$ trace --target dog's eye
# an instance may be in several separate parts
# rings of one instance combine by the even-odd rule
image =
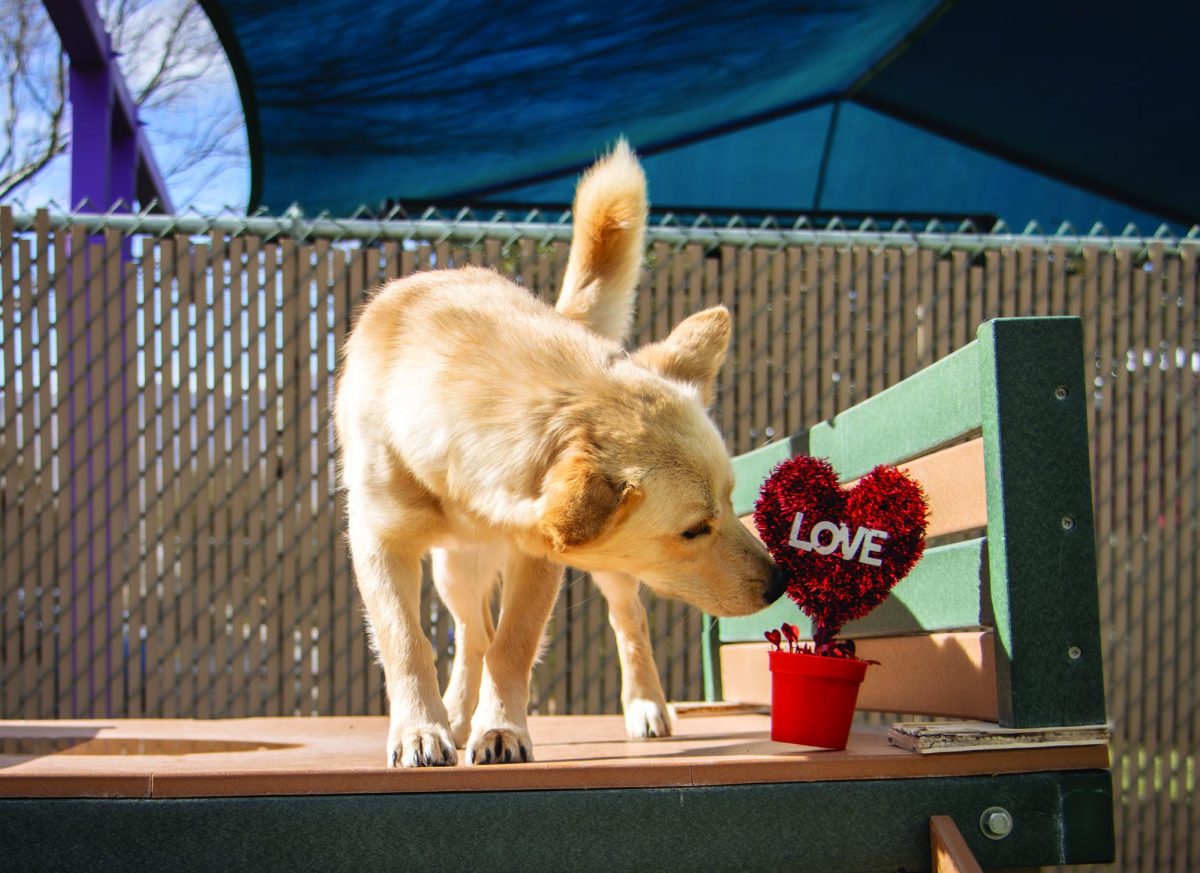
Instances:
[[[711,532],[711,528],[710,524],[706,522],[702,522],[685,531],[681,535],[682,537],[689,540],[705,535]]]

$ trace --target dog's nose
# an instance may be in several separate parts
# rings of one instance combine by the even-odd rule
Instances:
[[[768,605],[773,603],[783,595],[787,587],[787,579],[782,569],[775,565],[772,571],[764,596],[764,600]]]

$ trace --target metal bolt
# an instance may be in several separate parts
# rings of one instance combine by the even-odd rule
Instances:
[[[997,840],[1003,839],[1011,833],[1013,826],[1013,820],[1011,814],[1005,809],[1001,807],[989,807],[982,814],[980,820],[980,828],[984,835],[990,839]]]
[[[1062,530],[1072,530],[1075,525],[1075,519],[1070,516],[1064,516],[1061,521]]]
[[[1078,660],[1082,655],[1082,650],[1077,646],[1071,646],[1068,650],[1068,655],[1071,660]]]
[[[1065,400],[1069,395],[1069,390],[1064,386],[1058,386],[1053,393],[1057,400]]]

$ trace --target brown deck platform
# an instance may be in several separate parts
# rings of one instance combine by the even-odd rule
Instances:
[[[531,716],[530,727],[537,759],[534,763],[391,771],[383,766],[387,721],[381,717],[271,718],[207,721],[166,719],[0,722],[0,797],[81,797],[188,798],[724,785],[1055,771],[1109,767],[1106,745],[966,752],[924,756],[890,746],[884,728],[857,728],[845,751],[816,750],[769,741],[769,718],[758,713],[680,716],[673,738],[627,741],[621,716]]]

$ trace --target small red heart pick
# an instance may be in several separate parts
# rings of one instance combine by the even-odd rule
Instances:
[[[893,466],[878,465],[849,490],[842,489],[828,460],[799,455],[780,464],[763,485],[754,513],[756,526],[771,555],[788,576],[788,596],[817,624],[817,641],[828,643],[847,621],[863,617],[886,598],[895,584],[909,572],[923,554],[928,507],[921,486]]]

